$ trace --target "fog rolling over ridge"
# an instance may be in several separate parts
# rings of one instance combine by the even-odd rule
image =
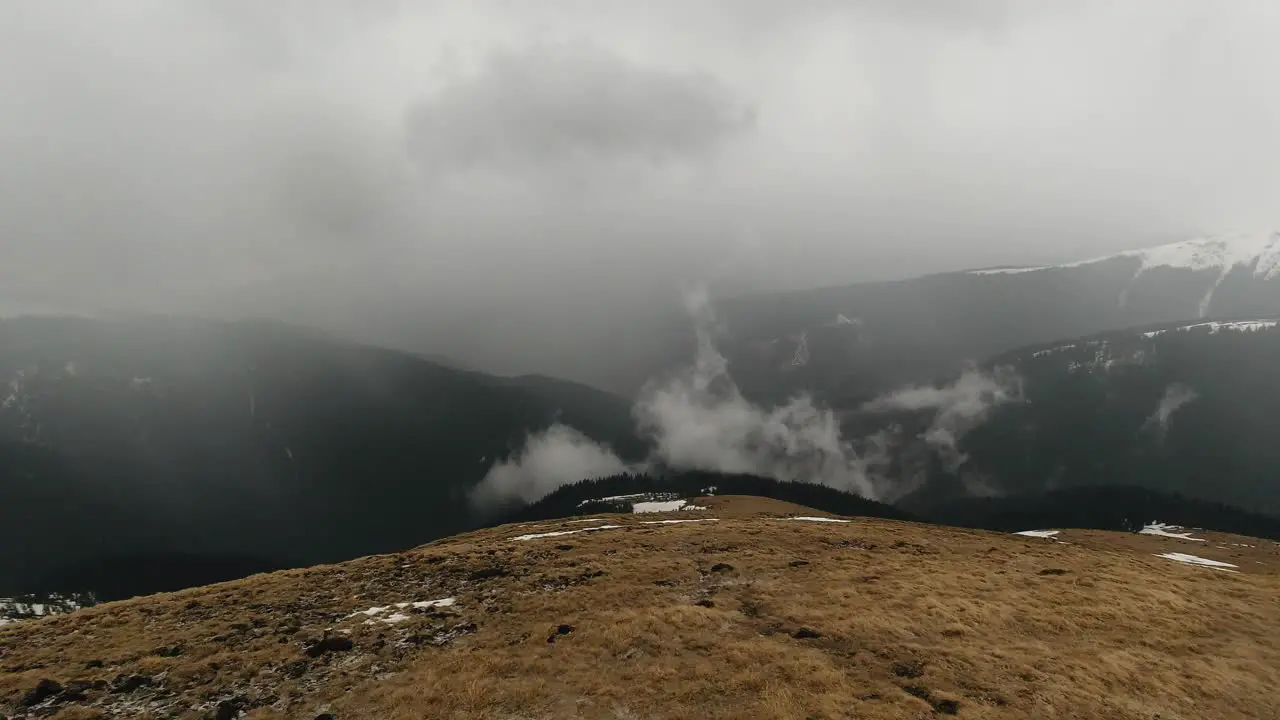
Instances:
[[[870,417],[897,410],[933,412],[931,425],[916,438],[901,438],[900,428],[889,427],[854,438],[842,431],[843,413],[822,405],[806,394],[799,394],[779,406],[760,405],[745,398],[730,375],[726,358],[715,348],[716,320],[705,287],[686,293],[686,305],[697,341],[697,353],[693,363],[647,384],[632,408],[638,433],[651,444],[650,456],[641,464],[629,464],[569,426],[558,424],[528,438],[523,449],[509,458],[496,460],[471,497],[480,506],[508,498],[533,502],[560,486],[586,478],[658,469],[710,471],[761,476],[778,480],[821,483],[871,499],[892,501],[917,489],[923,479],[891,470],[897,453],[919,440],[953,472],[965,461],[957,443],[967,432],[982,423],[991,408],[1020,399],[1019,377],[1004,367],[987,374],[973,367],[948,385],[905,387],[871,401],[851,412]]]
[[[448,356],[480,371],[565,375],[632,396],[652,372],[688,355],[675,289],[726,267],[718,295],[797,289],[998,265],[1047,265],[1240,227],[1276,227],[1273,199],[1280,193],[1280,96],[1269,75],[1277,63],[1280,8],[1264,0],[1208,5],[1190,0],[948,3],[944,2],[713,0],[696,5],[668,2],[417,3],[284,0],[267,4],[166,0],[97,4],[53,0],[0,6],[0,153],[6,160],[0,195],[0,311],[132,311],[266,317],[310,324],[359,340]]]

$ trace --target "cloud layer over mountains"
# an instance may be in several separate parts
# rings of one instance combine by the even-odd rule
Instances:
[[[470,3],[322,0],[262,3],[161,0],[93,2],[6,2],[0,9],[0,152],[7,160],[0,195],[0,283],[9,304],[159,309],[243,307],[279,313],[305,289],[320,286],[356,305],[398,288],[426,308],[527,306],[551,316],[589,300],[620,305],[658,297],[744,253],[742,287],[815,285],[972,266],[1075,258],[1144,243],[1153,235],[1275,224],[1272,199],[1280,192],[1280,93],[1270,75],[1280,57],[1280,8],[1265,0],[1218,3],[1172,0],[1046,2],[747,1]]]

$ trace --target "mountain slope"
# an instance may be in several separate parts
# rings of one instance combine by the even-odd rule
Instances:
[[[309,564],[408,546],[475,526],[465,496],[494,460],[520,447],[528,434],[560,420],[630,456],[640,453],[626,400],[573,384],[499,378],[446,368],[405,354],[337,342],[277,325],[216,323],[160,318],[118,319],[22,318],[0,321],[0,522],[0,546],[23,550],[0,558],[0,590],[15,584],[14,593],[59,566],[96,556],[159,550],[208,554],[246,554],[280,564]]]
[[[1280,677],[1280,546],[1249,541],[1232,568],[1196,567],[1168,558],[1206,552],[1201,541],[1088,531],[1073,543],[864,518],[843,522],[811,510],[746,498],[717,497],[707,512],[605,517],[598,524],[564,521],[488,529],[404,552],[107,605],[0,629],[0,712],[25,720],[61,709],[66,717],[151,717],[354,718],[488,717],[559,718],[784,718],[1057,717],[1133,720],[1167,717],[1258,718],[1270,715]],[[1228,536],[1207,535],[1215,545],[1228,543]]]
[[[1280,315],[1280,233],[1202,238],[1075,263],[1035,268],[1001,268],[937,275],[896,282],[870,283],[768,296],[745,297],[723,302],[718,309],[727,331],[723,346],[743,389],[758,396],[777,397],[805,388],[835,399],[865,397],[907,382],[917,382],[957,371],[963,363],[1034,343],[1129,327],[1194,318]]]
[[[1280,355],[1280,322],[1269,318],[1232,322],[1194,322],[1121,331],[1020,349],[994,358],[987,365],[1010,368],[1021,378],[1021,400],[994,407],[986,421],[968,434],[959,445],[965,460],[953,474],[934,467],[929,484],[907,504],[908,508],[962,494],[962,478],[995,494],[1035,494],[1048,490],[1093,485],[1135,485],[1233,505],[1280,517],[1280,447],[1274,440],[1274,419],[1280,412],[1280,375],[1275,372]]]

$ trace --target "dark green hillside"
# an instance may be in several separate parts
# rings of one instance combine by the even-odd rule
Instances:
[[[33,582],[45,571],[91,556],[153,551],[261,555],[286,564],[328,561],[415,545],[474,525],[465,495],[497,458],[519,448],[527,435],[560,421],[633,457],[642,451],[633,434],[628,401],[583,386],[538,378],[505,379],[443,367],[406,354],[338,342],[276,325],[228,324],[158,318],[112,320],[25,318],[0,321],[0,492],[4,497],[0,542],[28,550],[0,565],[0,586]]]
[[[989,364],[1013,367],[1024,380],[1025,401],[1004,405],[964,438],[961,448],[969,457],[956,474],[934,471],[926,487],[903,503],[912,509],[956,493],[963,478],[978,478],[996,493],[1033,494],[1055,489],[1104,485],[1133,485],[1280,515],[1280,443],[1276,443],[1280,403],[1280,333],[1272,323],[1199,323],[1118,332],[1032,347],[997,357]]]
[[[907,520],[912,516],[901,509],[816,483],[782,482],[758,476],[697,471],[650,474],[624,474],[602,478],[594,478],[563,486],[531,505],[515,510],[500,522],[528,521],[564,517],[590,512],[627,512],[630,508],[630,502],[611,503],[609,510],[602,510],[598,504],[585,509],[582,503],[602,498],[643,493],[668,494],[682,498],[698,497],[709,494],[722,495],[748,495],[772,498],[842,515],[874,517]]]
[[[1010,532],[1036,529],[1081,528],[1117,531],[1136,531],[1146,524],[1153,522],[1280,540],[1280,519],[1255,513],[1220,503],[1209,502],[1144,488],[1120,486],[1094,486],[1052,491],[1042,494],[987,498],[974,497],[937,505],[924,511],[922,516],[929,522]]]

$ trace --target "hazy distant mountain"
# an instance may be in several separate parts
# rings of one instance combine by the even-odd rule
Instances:
[[[1280,313],[1280,233],[1203,238],[1064,265],[1023,268],[997,268],[945,274],[894,282],[867,283],[784,294],[746,297],[722,303],[719,309],[726,331],[723,343],[735,376],[748,392],[777,397],[802,388],[855,397],[955,371],[964,363],[1028,344],[1122,328],[1194,318],[1265,316]]]
[[[1121,331],[1024,348],[992,359],[989,365],[1011,367],[1021,379],[1021,399],[993,408],[988,418],[959,443],[964,461],[953,471],[934,465],[923,488],[902,503],[912,509],[968,494],[1029,494],[1080,486],[1131,485],[1169,491],[1280,516],[1280,443],[1276,442],[1276,419],[1280,414],[1280,322],[1273,318],[1231,322],[1204,321]]]
[[[527,434],[560,420],[632,457],[641,453],[626,400],[581,385],[542,378],[501,378],[447,368],[403,353],[337,342],[278,325],[217,323],[157,318],[106,320],[25,317],[0,321],[0,548],[0,591],[22,592],[48,571],[90,557],[154,551],[250,555],[283,564],[316,562],[405,547],[458,531],[472,524],[465,495],[496,459],[521,446]]]

